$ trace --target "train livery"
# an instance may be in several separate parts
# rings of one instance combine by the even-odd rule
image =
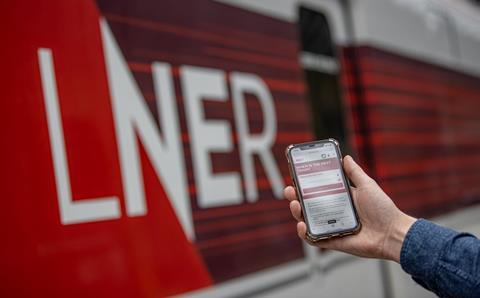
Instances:
[[[180,0],[154,1],[58,0],[1,2],[3,44],[0,48],[1,73],[2,172],[0,224],[0,293],[2,297],[81,297],[88,296],[153,297],[179,295],[198,297],[227,297],[267,295],[284,286],[318,278],[328,279],[328,269],[345,263],[333,253],[308,248],[299,239],[282,192],[290,180],[283,150],[290,144],[333,136],[341,141],[343,151],[357,157],[402,209],[419,216],[433,216],[479,204],[480,124],[478,97],[480,93],[480,37],[474,29],[480,14],[471,2],[422,1],[419,7],[408,1],[290,1]],[[384,263],[374,266],[380,281],[367,291],[372,297],[392,295]],[[447,14],[447,5],[455,5],[454,13]],[[275,296],[290,296],[276,291]]]

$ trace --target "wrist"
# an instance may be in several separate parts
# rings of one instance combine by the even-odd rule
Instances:
[[[387,236],[385,242],[384,248],[384,252],[385,258],[400,263],[400,255],[403,244],[405,237],[408,232],[410,228],[417,219],[406,214],[401,212],[397,220],[393,223]]]

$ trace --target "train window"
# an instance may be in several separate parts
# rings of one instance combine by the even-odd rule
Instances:
[[[301,6],[299,8],[299,35],[301,46],[301,50],[299,59],[304,71],[304,76],[307,88],[307,96],[312,114],[312,124],[316,138],[320,139],[332,137],[338,140],[342,147],[342,151],[345,153],[349,152],[345,129],[344,112],[339,83],[339,65],[327,18],[323,13]]]

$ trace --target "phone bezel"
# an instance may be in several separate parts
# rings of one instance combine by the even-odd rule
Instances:
[[[312,242],[314,242],[335,237],[340,237],[357,233],[361,229],[361,224],[354,204],[349,181],[343,168],[343,158],[340,150],[338,141],[332,138],[310,142],[289,145],[286,149],[286,156],[288,161],[290,173],[298,199],[301,205],[304,218],[306,215],[304,201],[303,197],[298,186],[299,185],[297,175],[294,168],[294,164],[291,155],[291,150],[295,148],[312,147],[316,146],[319,144],[331,143],[334,145],[341,167],[342,178],[346,186],[349,199],[352,207],[356,222],[356,226],[345,230],[319,234],[312,233],[310,228],[309,221],[305,219],[305,222],[307,226],[307,239]]]

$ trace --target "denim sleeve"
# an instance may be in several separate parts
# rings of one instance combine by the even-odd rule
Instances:
[[[480,297],[480,240],[468,233],[459,233],[447,228],[442,227],[423,219],[419,219],[411,227],[406,236],[401,250],[400,261],[402,268],[411,275],[413,279],[425,288],[435,293],[441,297]]]

